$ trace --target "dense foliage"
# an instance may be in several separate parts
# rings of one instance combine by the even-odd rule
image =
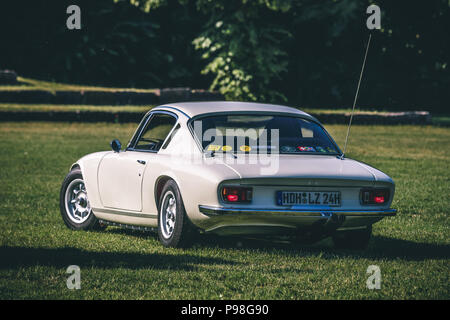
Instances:
[[[360,106],[387,109],[425,109],[444,112],[450,96],[447,89],[450,85],[448,67],[449,57],[450,3],[446,0],[434,0],[425,2],[403,1],[339,0],[162,0],[45,1],[31,1],[26,11],[22,10],[23,2],[9,4],[10,8],[1,12],[10,12],[1,21],[5,49],[1,51],[0,68],[11,68],[24,75],[55,80],[91,84],[148,87],[171,87],[175,86],[206,87],[222,92],[228,99],[275,102],[311,107],[348,107],[352,102],[369,32],[366,26],[366,8],[371,3],[377,3],[382,9],[381,30],[374,30],[365,76],[360,93]],[[82,11],[82,30],[70,31],[65,28],[66,7],[73,2],[80,6]]]

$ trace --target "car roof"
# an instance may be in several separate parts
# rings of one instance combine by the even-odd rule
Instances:
[[[165,104],[152,109],[151,111],[158,110],[165,110],[175,109],[185,114],[190,118],[203,114],[222,112],[265,112],[270,112],[294,114],[300,115],[306,118],[317,121],[314,117],[298,109],[291,107],[279,105],[259,103],[247,102],[223,101],[203,101],[201,102],[184,102]]]

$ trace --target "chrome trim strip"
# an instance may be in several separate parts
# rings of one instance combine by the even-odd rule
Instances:
[[[191,117],[189,115],[182,111],[178,108],[173,106],[162,105],[154,108],[166,108],[175,110],[179,112],[185,116],[189,119],[191,119]],[[156,111],[158,111],[157,109]]]
[[[236,208],[215,207],[211,206],[199,205],[199,211],[208,216],[237,215],[259,215],[264,214],[280,216],[323,217],[327,217],[333,215],[333,214],[347,216],[374,217],[395,216],[397,211],[396,209],[368,210],[337,210],[333,209],[329,210],[302,210],[280,209],[258,209]]]
[[[160,150],[143,150],[135,149],[136,144],[141,137],[144,131],[153,117],[157,114],[166,114],[171,116],[175,118],[176,120],[169,134],[171,133],[178,123],[178,115],[172,111],[162,110],[156,110],[152,109],[144,116],[136,131],[129,142],[125,150],[126,151],[130,151],[151,152],[156,153]],[[168,135],[163,142],[161,146],[166,142]]]
[[[96,211],[102,213],[119,215],[135,217],[142,218],[148,218],[155,219],[159,216],[156,214],[152,214],[136,213],[124,211],[109,209],[92,208],[95,214]]]

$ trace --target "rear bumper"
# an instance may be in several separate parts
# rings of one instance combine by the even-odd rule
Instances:
[[[286,229],[296,229],[312,227],[319,225],[324,226],[329,226],[333,229],[337,230],[342,229],[351,229],[370,225],[380,220],[384,217],[396,215],[396,209],[354,210],[326,210],[322,209],[318,210],[280,209],[259,209],[237,208],[218,207],[199,205],[199,211],[208,217],[200,222],[198,226],[207,231],[221,231],[228,230],[228,233],[237,233],[241,234],[250,233],[259,233],[258,228],[263,233],[267,233],[267,230]]]
[[[256,209],[234,208],[216,207],[199,205],[199,211],[208,216],[233,215],[267,215],[283,217],[286,216],[325,216],[327,217],[334,214],[336,215],[353,216],[376,217],[395,216],[397,209],[369,210],[303,210],[281,209]]]

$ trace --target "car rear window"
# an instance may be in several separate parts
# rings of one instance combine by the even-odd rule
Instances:
[[[200,142],[204,151],[219,152],[248,153],[270,153],[293,154],[339,154],[340,152],[337,146],[324,129],[316,123],[300,117],[279,115],[243,114],[228,114],[224,115],[202,116],[191,121],[190,125],[195,135]]]

